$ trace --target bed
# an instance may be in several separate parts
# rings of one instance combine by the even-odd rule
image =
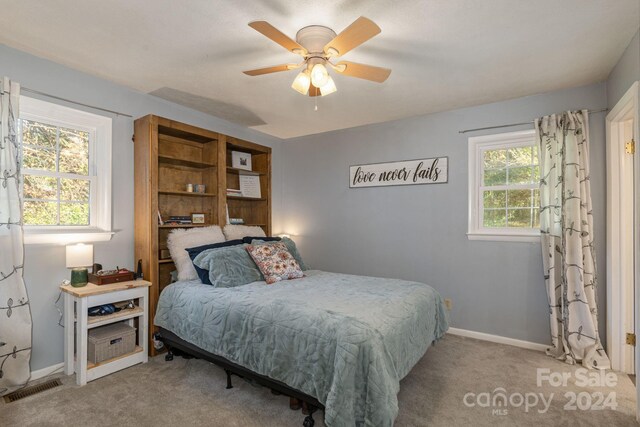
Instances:
[[[432,287],[421,283],[307,270],[304,278],[284,281],[271,285],[259,281],[231,288],[218,288],[195,281],[181,281],[170,285],[160,294],[155,321],[168,344],[223,366],[227,371],[257,379],[277,390],[289,393],[323,409],[326,426],[392,426],[398,412],[397,396],[400,381],[424,355],[429,346],[443,336],[448,327],[442,298]]]

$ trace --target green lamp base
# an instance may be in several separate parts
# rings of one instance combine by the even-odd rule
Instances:
[[[88,272],[87,268],[75,268],[71,270],[71,278],[70,283],[72,287],[83,287],[87,285],[88,281]]]

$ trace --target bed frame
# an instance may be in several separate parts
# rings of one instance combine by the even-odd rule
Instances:
[[[206,351],[182,339],[173,333],[165,329],[160,327],[155,337],[163,342],[169,352],[165,356],[165,361],[172,361],[175,353],[181,352],[193,357],[209,361],[225,370],[227,377],[227,382],[226,389],[233,388],[232,383],[231,375],[235,375],[269,388],[274,391],[290,397],[298,399],[306,403],[309,412],[303,422],[303,427],[313,427],[315,423],[312,413],[319,409],[324,410],[324,406],[314,397],[292,388],[284,383],[254,372],[246,368],[232,362],[222,357]]]

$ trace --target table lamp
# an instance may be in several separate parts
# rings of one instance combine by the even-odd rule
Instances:
[[[70,282],[72,287],[82,287],[86,285],[88,281],[88,272],[87,267],[93,265],[93,245],[79,243],[81,244],[69,245],[66,246],[66,267],[72,269]]]

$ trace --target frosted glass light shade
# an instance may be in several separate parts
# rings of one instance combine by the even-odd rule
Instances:
[[[93,245],[89,244],[81,244],[69,245],[66,246],[66,267],[68,268],[87,267],[93,265]]]
[[[310,84],[310,78],[307,72],[303,71],[303,72],[299,73],[295,79],[291,87],[295,90],[305,96],[308,92]]]
[[[321,95],[321,96],[325,96],[329,94],[333,93],[337,91],[337,89],[333,80],[329,75],[327,82],[324,85],[319,88]]]
[[[315,87],[320,88],[325,85],[330,77],[324,65],[320,63],[314,65],[311,71],[311,82]]]

